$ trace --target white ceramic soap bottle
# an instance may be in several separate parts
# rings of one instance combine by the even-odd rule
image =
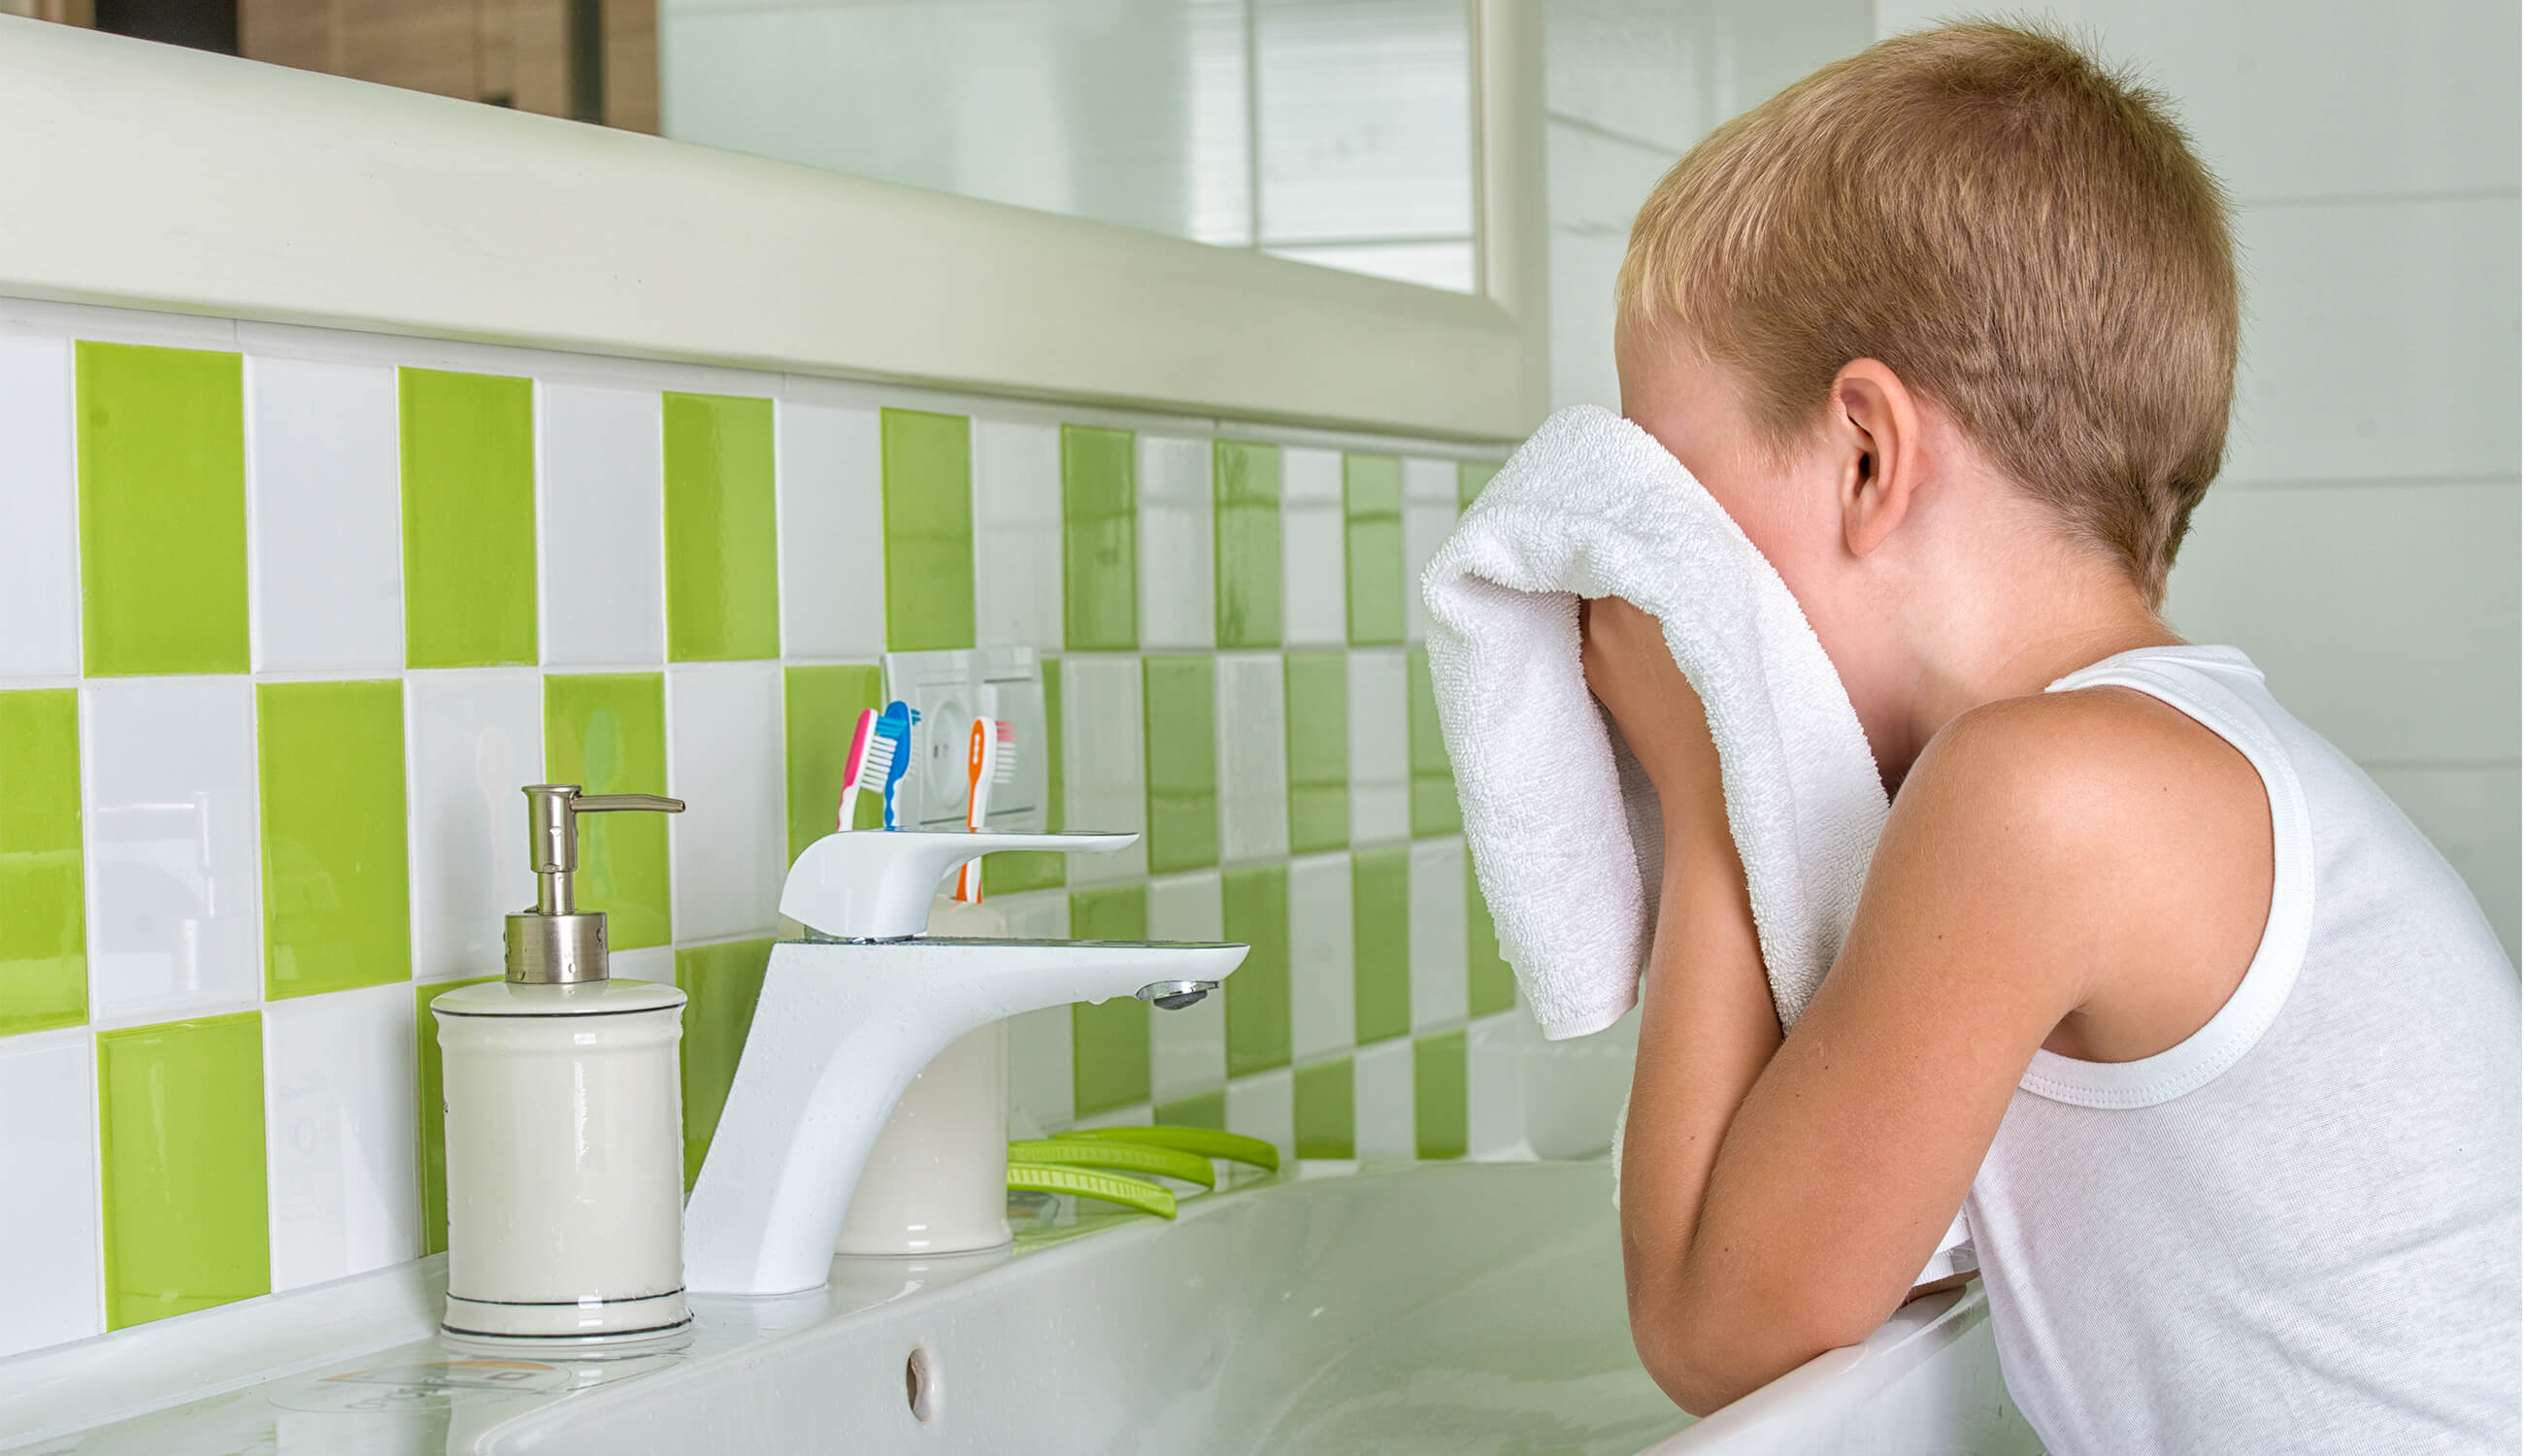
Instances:
[[[606,915],[576,909],[577,814],[619,810],[681,811],[679,801],[648,795],[585,796],[574,785],[529,785],[530,861],[539,881],[537,905],[507,917],[505,979],[447,993],[432,1003],[443,1059],[449,1250],[445,1331],[463,1335],[581,1340],[652,1335],[689,1323],[681,1264],[683,1184],[678,1046],[685,995],[674,987],[608,978]]]

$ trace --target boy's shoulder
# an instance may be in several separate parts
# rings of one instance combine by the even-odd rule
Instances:
[[[2222,1005],[2251,960],[2267,919],[2272,869],[2269,804],[2257,769],[2222,737],[2168,704],[2130,689],[2099,687],[2000,700],[1960,715],[1935,736],[1902,787],[1882,851],[1953,882],[1983,925],[2013,924],[2027,943],[2073,960],[2096,1022],[2093,1041],[2053,1048],[2110,1061],[2147,1054],[2178,1042]]]
[[[2251,801],[2266,839],[2266,801],[2257,769],[2223,737],[2175,706],[2134,689],[2103,686],[1997,700],[1968,710],[1944,725],[1920,755],[1903,789],[1925,785],[1951,807],[1973,805],[2082,840],[2100,834],[2106,841],[2162,817],[2188,819],[2188,807],[2227,799]]]

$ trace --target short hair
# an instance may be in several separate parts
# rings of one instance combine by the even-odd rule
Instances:
[[[2233,392],[2240,306],[2224,189],[2194,153],[2165,97],[2106,67],[2056,30],[1975,21],[1898,36],[1823,68],[1710,134],[1664,176],[1637,216],[1621,274],[1618,302],[1627,327],[1679,326],[1683,340],[1738,377],[1769,443],[1784,449],[1819,425],[1836,373],[1853,360],[1874,358],[1946,409],[1995,464],[2122,564],[2155,607],[2191,515],[2221,464]]]

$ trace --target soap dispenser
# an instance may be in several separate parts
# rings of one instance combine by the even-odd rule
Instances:
[[[588,796],[572,785],[527,786],[531,866],[539,878],[536,906],[506,918],[506,978],[446,993],[432,1002],[443,1060],[448,1244],[445,1331],[462,1335],[588,1341],[655,1335],[689,1323],[681,1262],[683,1185],[678,1049],[685,994],[670,986],[608,978],[606,914],[576,908],[577,815],[610,810],[681,811],[681,801],[650,795]]]

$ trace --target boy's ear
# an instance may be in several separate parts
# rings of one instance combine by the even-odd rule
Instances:
[[[1831,385],[1830,429],[1841,455],[1839,500],[1845,543],[1854,556],[1866,557],[1879,548],[1905,520],[1926,466],[1917,400],[1896,374],[1879,361],[1861,359],[1844,365]]]

